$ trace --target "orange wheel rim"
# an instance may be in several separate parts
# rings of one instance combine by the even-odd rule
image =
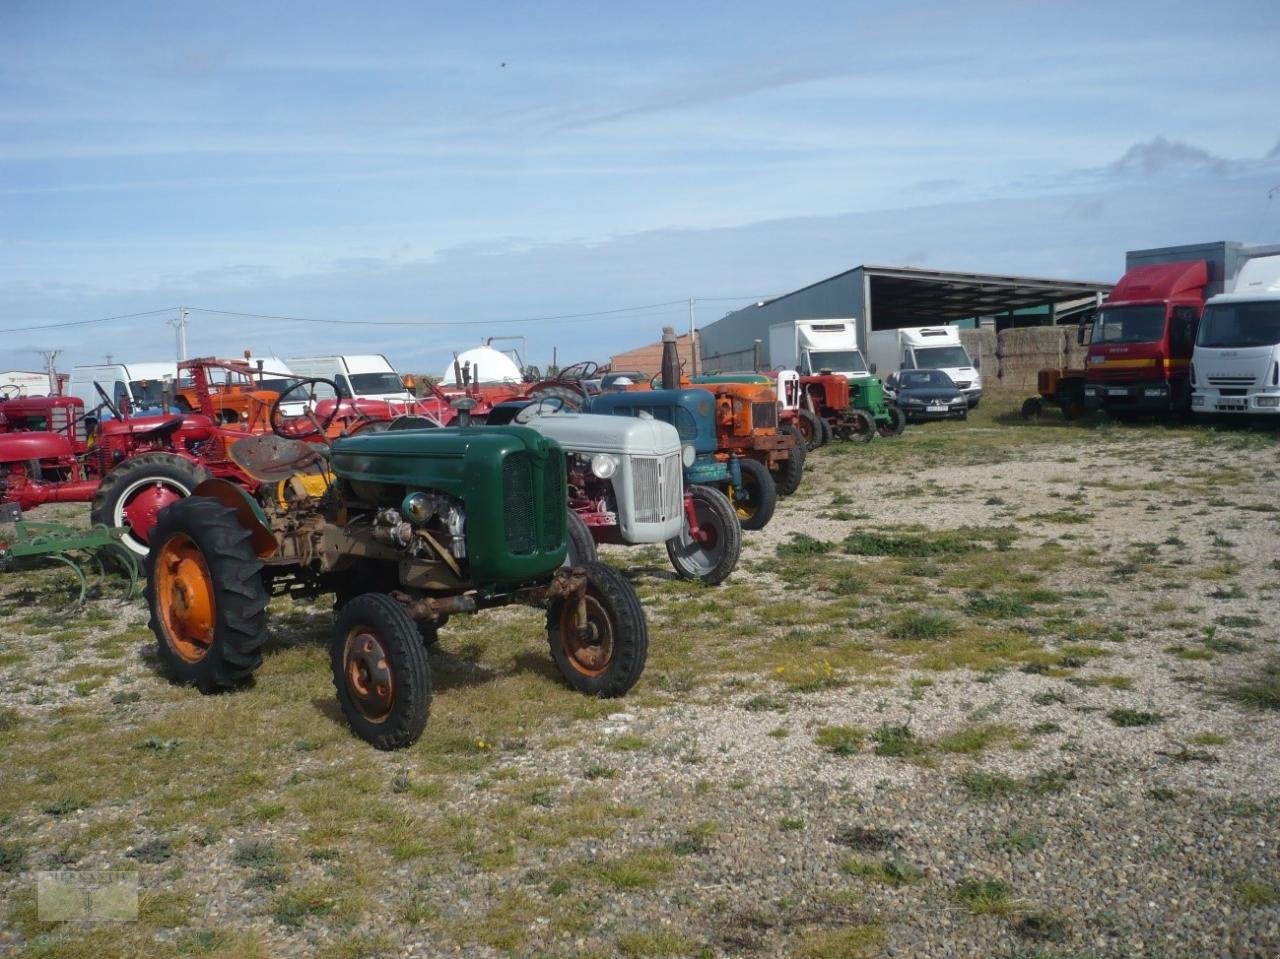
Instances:
[[[614,637],[612,624],[604,609],[594,597],[587,595],[583,604],[586,614],[586,622],[579,625],[577,613],[580,605],[570,600],[565,602],[561,609],[559,627],[560,644],[567,661],[574,670],[582,675],[594,677],[602,675],[610,667],[614,654]]]
[[[357,626],[349,631],[344,647],[343,665],[345,683],[352,702],[360,715],[374,724],[385,720],[394,706],[395,696],[394,678],[386,648],[381,639],[368,626]]]
[[[160,548],[155,562],[157,603],[165,639],[170,648],[185,661],[192,663],[199,662],[207,655],[214,641],[216,609],[212,579],[200,548],[187,535],[179,533],[169,538]]]

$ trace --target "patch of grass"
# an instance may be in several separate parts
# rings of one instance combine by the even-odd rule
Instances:
[[[1252,907],[1280,905],[1280,886],[1263,881],[1249,878],[1245,878],[1235,882],[1234,891],[1236,897],[1243,905]]]
[[[841,870],[850,875],[895,886],[900,886],[914,882],[923,877],[923,871],[895,854],[890,860],[883,860],[860,857],[850,857],[841,863]]]
[[[1061,792],[1065,790],[1068,782],[1074,779],[1074,772],[1048,769],[1021,780],[1002,774],[975,770],[966,771],[960,778],[961,785],[973,799],[992,799],[1023,794],[1037,796]]]
[[[804,827],[804,820],[797,817],[782,817],[778,822],[779,829],[783,831],[801,831]]]
[[[921,610],[910,610],[895,616],[885,631],[887,636],[896,640],[932,641],[946,638],[956,635],[961,627],[954,619],[945,615]]]
[[[833,551],[836,544],[828,541],[820,540],[803,533],[793,533],[788,541],[777,545],[776,554],[781,557],[821,556]]]
[[[1042,834],[1029,830],[1014,828],[998,837],[991,842],[991,847],[998,850],[1023,853],[1033,851],[1042,847],[1044,843],[1044,838]]]
[[[868,731],[860,727],[844,726],[823,726],[818,729],[815,735],[815,743],[820,746],[839,756],[845,756],[852,755],[858,752],[868,736]]]
[[[859,851],[877,851],[890,848],[896,840],[898,835],[896,831],[882,828],[861,826],[847,826],[841,828],[833,838],[833,841]]]
[[[695,954],[696,946],[693,940],[669,930],[659,929],[654,931],[640,931],[624,933],[619,936],[616,943],[619,953],[628,959],[645,959],[652,957],[685,956]]]
[[[879,726],[871,735],[875,742],[874,753],[879,756],[910,759],[920,759],[928,753],[928,744],[916,738],[909,726],[904,724]]]
[[[958,884],[953,895],[954,899],[974,915],[1009,915],[1013,910],[1012,889],[1004,880],[994,879],[968,879]]]
[[[1226,690],[1227,697],[1239,704],[1258,709],[1280,709],[1280,659],[1276,659],[1263,667],[1260,678],[1236,684]]]
[[[982,753],[986,748],[999,742],[1005,742],[1016,738],[1016,731],[1010,726],[999,724],[981,724],[962,729],[934,740],[933,745],[944,752],[973,755]]]
[[[1189,742],[1194,745],[1205,746],[1221,746],[1229,744],[1230,738],[1220,734],[1209,732],[1196,734],[1190,738]]]
[[[1065,941],[1069,933],[1069,922],[1063,917],[1052,913],[1036,912],[1019,917],[1013,925],[1014,931],[1021,937],[1036,941],[1044,941],[1057,943]]]
[[[992,594],[973,592],[968,595],[965,606],[966,611],[972,615],[989,619],[1023,618],[1031,615],[1033,610],[1030,604],[1016,594],[1004,593]]]
[[[703,820],[685,829],[683,836],[674,843],[672,847],[674,852],[678,855],[685,856],[702,854],[710,848],[710,841],[719,829],[716,820]]]
[[[317,917],[331,914],[337,907],[337,890],[326,884],[311,884],[284,892],[272,901],[271,914],[276,922],[287,927],[298,928],[302,926],[308,917]]]
[[[626,752],[641,751],[648,748],[650,742],[641,736],[630,734],[621,734],[609,742],[609,748],[615,751]]]
[[[27,847],[23,843],[15,841],[0,843],[0,872],[9,873],[16,873],[21,872],[25,869],[27,860]]]
[[[951,556],[994,548],[1007,550],[1016,537],[1015,531],[1007,529],[962,527],[956,530],[948,530],[925,532],[899,532],[895,533],[860,531],[849,534],[842,543],[844,552],[852,555],[906,557]]]
[[[1126,708],[1117,708],[1108,712],[1108,718],[1117,726],[1123,728],[1132,728],[1149,726],[1161,723],[1165,718],[1161,715],[1153,712],[1137,710]]]
[[[674,870],[675,863],[670,854],[662,851],[640,849],[601,864],[593,864],[590,868],[603,883],[620,890],[647,888],[651,887]]]
[[[263,869],[281,864],[282,857],[274,845],[268,841],[250,840],[238,845],[232,856],[232,862],[244,868]]]
[[[866,959],[878,953],[884,940],[884,932],[881,926],[873,923],[856,925],[835,929],[816,930],[803,934],[795,944],[795,955],[800,959]]]

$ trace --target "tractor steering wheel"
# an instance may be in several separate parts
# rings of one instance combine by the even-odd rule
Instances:
[[[21,393],[21,388],[15,384],[10,383],[0,384],[0,399],[17,398]]]
[[[325,434],[337,415],[340,406],[338,388],[334,381],[322,378],[306,378],[298,381],[277,396],[270,409],[269,422],[273,433],[281,438],[302,440]],[[314,413],[318,398],[316,387],[322,384],[328,387],[335,404],[322,421]],[[287,418],[282,408],[285,402],[303,403],[303,416]],[[295,393],[299,395],[289,399]],[[319,397],[326,400],[330,397]]]
[[[108,409],[116,420],[121,420],[121,415],[119,410],[114,404],[98,382],[94,381],[94,387],[101,398],[103,402],[103,406]]]
[[[512,419],[517,424],[526,425],[538,416],[566,412],[572,412],[563,397],[554,395],[540,397],[517,412]]]
[[[599,364],[589,360],[572,364],[559,371],[555,378],[557,380],[566,380],[573,381],[593,378],[599,369]]]

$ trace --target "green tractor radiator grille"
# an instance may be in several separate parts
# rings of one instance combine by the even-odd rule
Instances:
[[[543,548],[552,552],[561,546],[564,535],[564,516],[567,505],[567,494],[563,456],[549,456],[544,473]]]
[[[505,531],[505,543],[511,554],[522,555],[533,553],[537,545],[536,522],[532,468],[528,455],[518,453],[507,456],[504,460],[502,478]]]
[[[777,402],[754,402],[752,406],[752,422],[753,428],[777,428]]]

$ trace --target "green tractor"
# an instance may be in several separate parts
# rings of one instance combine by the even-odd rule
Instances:
[[[432,678],[426,652],[450,616],[517,603],[544,608],[551,659],[570,686],[596,697],[622,696],[642,674],[648,649],[648,626],[634,588],[616,570],[597,563],[566,565],[566,458],[556,443],[523,426],[472,428],[467,409],[459,409],[461,427],[364,433],[319,443],[329,425],[314,415],[318,388],[336,390],[328,380],[303,380],[277,399],[271,418],[274,433],[239,439],[228,453],[258,484],[255,490],[213,478],[161,512],[151,537],[146,594],[161,661],[175,679],[210,693],[240,684],[260,665],[269,596],[335,594],[336,622],[329,656],[340,709],[356,734],[381,750],[413,744],[427,724]],[[306,417],[285,422],[279,415],[282,403],[299,403],[305,393]]]

